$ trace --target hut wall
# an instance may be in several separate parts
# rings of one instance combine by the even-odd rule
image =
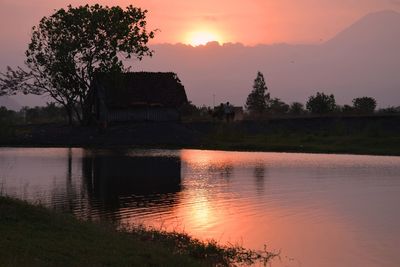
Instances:
[[[111,122],[134,121],[179,121],[180,117],[179,112],[172,108],[149,107],[147,108],[123,109],[124,110],[109,110],[107,113],[107,121]]]

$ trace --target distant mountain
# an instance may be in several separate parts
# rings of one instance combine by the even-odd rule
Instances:
[[[324,66],[332,73],[331,78],[327,80],[338,89],[341,88],[349,95],[354,96],[362,94],[376,97],[382,106],[393,105],[400,105],[400,14],[393,11],[382,11],[367,15],[349,27],[327,42],[321,47],[325,62]]]
[[[327,42],[326,45],[335,46],[353,46],[357,45],[362,46],[369,46],[373,45],[378,46],[383,43],[386,45],[398,45],[400,42],[400,13],[390,10],[381,11],[369,14],[359,20],[349,27],[338,34]]]
[[[3,106],[10,110],[13,110],[18,111],[21,107],[15,100],[10,98],[11,97],[3,96],[1,97],[0,98],[0,107]]]
[[[393,11],[382,11],[365,16],[330,40],[320,45],[291,45],[283,44],[249,47],[238,44],[226,44],[221,46],[216,43],[210,43],[205,46],[193,47],[181,44],[174,45],[166,44],[152,46],[156,53],[152,59],[146,59],[134,66],[134,70],[159,71],[172,71],[176,72],[185,85],[189,99],[198,105],[212,105],[214,97],[216,104],[229,101],[237,105],[243,105],[250,90],[258,70],[264,73],[272,97],[278,97],[288,102],[297,101],[306,102],[309,96],[319,91],[335,94],[337,101],[341,104],[349,104],[353,98],[361,96],[371,96],[376,98],[380,106],[400,105],[400,14]]]

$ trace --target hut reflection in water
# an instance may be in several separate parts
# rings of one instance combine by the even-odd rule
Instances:
[[[115,211],[123,208],[136,207],[139,205],[144,208],[157,209],[168,209],[173,207],[178,202],[177,193],[181,191],[181,162],[179,157],[142,156],[130,156],[120,151],[95,152],[88,150],[82,159],[82,166],[83,182],[87,192],[89,202],[91,202],[93,208],[99,204],[110,211]],[[170,205],[165,205],[167,201]]]

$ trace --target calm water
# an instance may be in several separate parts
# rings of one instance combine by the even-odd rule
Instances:
[[[97,150],[54,148],[0,148],[0,189],[3,193],[36,203],[40,202],[54,209],[71,212],[80,218],[110,220],[124,224],[142,223],[162,229],[184,231],[201,239],[213,238],[223,243],[238,243],[250,248],[261,249],[266,245],[270,250],[281,251],[281,258],[273,261],[272,266],[387,266],[400,266],[400,157],[380,157],[370,156],[235,152],[189,150]]]

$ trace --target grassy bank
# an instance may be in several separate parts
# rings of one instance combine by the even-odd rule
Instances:
[[[342,118],[330,117],[326,118],[320,117],[314,118],[280,119],[265,121],[246,121],[235,123],[227,123],[196,125],[193,126],[203,133],[203,148],[207,148],[227,150],[271,151],[278,152],[301,152],[324,153],[338,153],[384,155],[400,155],[400,117],[346,117]]]
[[[129,231],[116,231],[113,226],[80,221],[70,215],[54,213],[42,207],[33,206],[21,201],[0,196],[0,266],[227,266],[237,263],[251,263],[257,260],[267,260],[274,255],[266,252],[260,254],[240,247],[228,247],[220,246],[213,242],[201,242],[184,234],[162,232],[138,227]]]
[[[223,134],[223,130],[222,132],[211,134],[206,138],[205,145],[201,148],[206,148],[224,150],[253,151],[288,152],[321,153],[354,154],[377,155],[400,155],[400,136],[385,136],[380,138],[362,135],[349,135],[351,136],[339,135],[307,134],[274,134],[264,135],[258,134],[252,135],[230,134],[231,133]]]

